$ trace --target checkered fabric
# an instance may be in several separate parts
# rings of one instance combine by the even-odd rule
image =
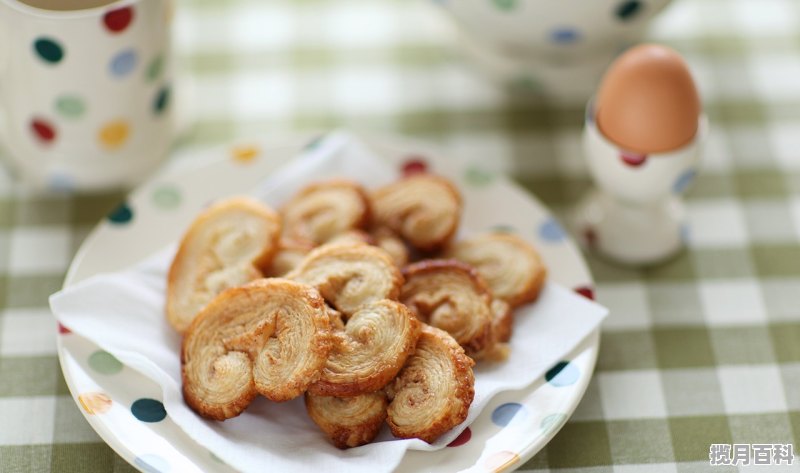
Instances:
[[[678,0],[656,21],[649,38],[673,46],[684,54],[696,75],[712,126],[701,173],[687,200],[691,229],[688,250],[669,263],[649,269],[625,269],[589,256],[599,300],[612,310],[604,326],[596,374],[574,416],[544,450],[520,468],[525,470],[705,472],[711,443],[793,443],[800,450],[800,3],[790,0]],[[580,151],[581,108],[555,108],[505,95],[461,59],[452,25],[423,0],[185,0],[179,4],[176,20],[177,64],[193,81],[192,115],[197,123],[178,145],[183,149],[226,141],[233,137],[335,127],[406,134],[438,144],[453,157],[511,175],[562,216],[591,185]],[[61,287],[67,265],[90,228],[122,198],[120,193],[89,196],[29,195],[4,176],[0,178],[0,472],[104,472],[133,470],[91,430],[68,393],[56,354],[54,323],[47,308],[47,296]]]

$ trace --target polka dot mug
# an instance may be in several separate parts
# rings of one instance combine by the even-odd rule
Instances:
[[[165,155],[172,138],[170,51],[171,0],[0,0],[0,112],[0,141],[19,179],[34,188],[42,189],[86,191],[133,185],[153,169]]]
[[[563,1],[541,0],[433,0],[454,19],[461,29],[465,54],[492,78],[514,90],[531,92],[574,104],[584,104],[594,91],[605,69],[618,53],[642,38],[650,20],[668,4],[670,0],[575,0]]]

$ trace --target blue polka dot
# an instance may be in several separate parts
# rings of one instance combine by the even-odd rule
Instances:
[[[575,365],[567,361],[561,361],[545,373],[545,380],[552,385],[558,387],[562,387],[571,385],[575,383],[579,377],[580,373]]]
[[[162,457],[152,454],[144,454],[146,455],[139,456],[135,458],[134,463],[139,469],[147,473],[165,473],[169,472],[171,468],[169,463]]]
[[[565,421],[567,416],[562,413],[555,413],[549,415],[542,419],[540,424],[540,428],[546,433],[548,433],[554,429],[559,427]]]
[[[539,226],[539,234],[542,239],[549,242],[560,242],[566,239],[566,233],[559,223],[552,217],[550,217]]]
[[[108,219],[111,223],[116,224],[122,224],[129,223],[133,218],[133,211],[126,203],[122,203],[108,215]]]
[[[506,403],[499,406],[493,411],[491,417],[493,423],[501,427],[505,427],[515,418],[523,418],[527,416],[527,410],[521,404],[512,402],[513,403]]]
[[[73,179],[68,175],[58,173],[60,174],[54,174],[49,177],[48,183],[48,187],[51,191],[62,193],[66,193],[74,191],[76,187]]]
[[[131,411],[134,416],[137,419],[143,422],[153,423],[162,421],[166,416],[167,414],[163,404],[158,400],[147,398],[143,398],[135,401],[131,406]]]
[[[131,73],[136,67],[138,60],[136,52],[130,48],[122,51],[112,58],[109,68],[112,75],[116,77],[124,77]]]
[[[684,192],[689,186],[693,181],[697,173],[695,169],[688,169],[682,174],[677,178],[673,185],[672,189],[674,194],[680,194]]]
[[[551,41],[561,44],[571,44],[577,42],[580,38],[580,33],[576,30],[572,28],[565,28],[559,28],[551,31],[550,36]]]

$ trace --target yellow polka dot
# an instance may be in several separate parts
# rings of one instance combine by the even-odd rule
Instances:
[[[124,120],[117,120],[106,123],[100,130],[98,138],[101,144],[105,149],[112,150],[117,149],[125,144],[129,136],[129,125]]]
[[[106,413],[111,407],[112,401],[106,394],[97,392],[82,393],[78,396],[78,400],[82,408],[90,415]]]
[[[260,150],[257,146],[253,145],[242,145],[232,148],[232,157],[234,161],[245,163],[251,161],[259,155]]]
[[[519,461],[519,456],[513,452],[507,451],[501,451],[493,454],[486,459],[484,463],[486,470],[494,473],[498,473],[506,470]]]

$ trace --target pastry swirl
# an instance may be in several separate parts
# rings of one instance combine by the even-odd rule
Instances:
[[[274,255],[270,263],[263,271],[265,277],[282,277],[288,273],[297,266],[313,248],[312,244],[305,242],[298,242],[282,238],[279,243],[278,249]]]
[[[414,348],[420,331],[420,324],[408,308],[398,302],[389,300],[379,300],[365,305],[348,318],[344,330],[335,332],[335,341],[319,380],[308,388],[310,393],[325,396],[352,396],[375,391],[382,388],[395,377]]]
[[[455,260],[426,260],[407,266],[403,271],[405,282],[401,292],[400,301],[407,305],[422,321],[447,332],[470,354],[479,352],[492,343],[491,325],[493,316],[490,305],[492,300],[490,292],[474,268]]]
[[[387,254],[379,248],[359,243],[346,243],[342,244],[326,244],[315,249],[305,258],[301,264],[285,277],[316,287],[328,303],[346,315],[352,314],[365,304],[384,299],[397,299],[403,281],[402,276]]]
[[[292,281],[274,278],[258,280],[244,286],[228,289],[212,300],[198,315],[186,331],[183,341],[181,357],[184,398],[189,406],[204,417],[221,420],[239,415],[258,393],[274,401],[285,401],[299,396],[318,378],[331,348],[329,317],[324,301],[317,291],[311,287]]]
[[[310,417],[338,448],[348,448],[363,445],[372,441],[378,434],[386,417],[388,401],[386,395],[382,390],[356,396],[343,398],[328,396],[317,396],[306,392],[305,399],[305,406]]]
[[[379,227],[372,230],[371,235],[374,241],[374,244],[387,252],[398,267],[402,267],[409,263],[409,251],[403,240],[394,232],[387,227]]]
[[[457,188],[449,181],[441,177],[427,174],[418,174],[403,179],[376,190],[371,196],[375,222],[379,225],[384,225],[396,232],[414,247],[423,251],[433,251],[446,244],[456,232],[460,219],[462,200]]]
[[[208,302],[225,289],[243,284],[261,277],[261,272],[256,268],[268,265],[277,248],[281,229],[280,216],[268,207],[250,198],[234,197],[220,202],[207,209],[196,218],[185,234],[169,270],[166,295],[166,313],[169,323],[179,332],[184,332],[195,316]]]
[[[537,251],[527,242],[516,235],[504,233],[488,233],[457,242],[448,249],[446,255],[474,266],[485,280],[496,298],[502,299],[509,303],[513,308],[536,299],[543,285],[547,271]]]
[[[339,234],[351,229],[363,228],[369,221],[369,204],[366,194],[361,185],[353,181],[342,179],[334,179],[312,184],[299,191],[281,210],[284,221],[284,235],[291,239],[301,241],[308,241],[316,245],[324,243]]]
[[[415,351],[395,380],[386,389],[390,402],[387,412],[387,422],[395,436],[401,438],[419,438],[429,443],[433,442],[441,435],[464,421],[474,397],[474,375],[472,369],[474,362],[448,333],[425,324],[422,330]]]

